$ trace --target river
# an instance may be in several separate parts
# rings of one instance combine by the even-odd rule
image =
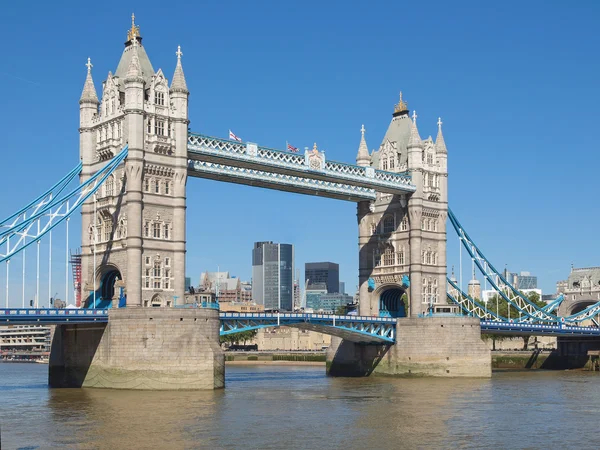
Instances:
[[[491,379],[401,379],[376,377],[357,379],[326,378],[323,366],[227,366],[225,390],[206,392],[168,392],[85,389],[49,389],[46,383],[48,366],[40,364],[0,364],[0,420],[2,449],[91,448],[122,449],[204,448],[209,449],[410,449],[452,448],[479,449],[520,448],[526,449],[600,448],[600,375],[587,372],[496,372]]]

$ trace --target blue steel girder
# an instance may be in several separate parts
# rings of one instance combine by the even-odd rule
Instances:
[[[206,161],[188,160],[188,176],[260,187],[277,190],[357,202],[366,200],[373,201],[377,198],[375,190],[362,187],[313,179],[305,177],[299,177],[285,174],[225,165]]]
[[[583,337],[587,336],[596,337],[600,337],[600,328],[596,327],[588,327],[573,325],[568,325],[563,323],[557,324],[549,324],[517,323],[490,321],[485,321],[481,320],[481,330],[482,334],[504,334],[517,336],[536,335],[566,336],[577,337]]]
[[[59,324],[96,323],[104,323],[108,322],[108,309],[46,309],[24,308],[9,308],[7,309],[0,309],[0,325],[26,325]]]
[[[389,318],[350,316],[343,316],[320,314],[288,313],[247,313],[220,313],[221,323],[220,334],[225,335],[262,328],[273,328],[281,326],[286,326],[312,330],[340,337],[353,342],[373,344],[395,344],[396,332],[396,320]]]
[[[305,178],[366,188],[380,192],[399,195],[413,193],[416,189],[408,173],[396,173],[383,171],[368,167],[364,167],[326,160],[324,152],[307,151],[303,154],[286,152],[259,146],[250,142],[244,143],[198,134],[190,133],[188,137],[188,159],[214,163],[232,167],[240,167],[265,172],[273,172],[301,178]]]

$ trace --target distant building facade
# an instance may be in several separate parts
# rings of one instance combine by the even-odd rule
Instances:
[[[321,292],[315,291],[307,291],[307,303],[306,307],[313,310],[315,312],[320,312],[333,314],[337,311],[339,307],[343,307],[353,303],[353,297],[346,294]]]
[[[305,280],[308,280],[308,289],[315,288],[322,288],[324,285],[328,293],[338,293],[340,288],[339,275],[339,265],[331,262],[314,262],[314,263],[305,263]]]
[[[13,325],[14,326],[0,327],[0,355],[5,356],[9,354],[15,354],[32,353],[46,354],[50,352],[52,328],[49,326]]]
[[[523,271],[519,273],[513,273],[508,271],[508,269],[504,269],[503,275],[506,280],[514,287],[520,290],[531,289],[537,289],[537,276],[531,275],[531,273]]]
[[[256,242],[252,251],[252,299],[258,304],[263,305],[266,311],[273,310],[293,311],[294,257],[294,247],[290,244],[275,243],[269,242]]]
[[[345,288],[345,282],[341,281],[339,283],[339,293],[344,294],[346,293]]]
[[[200,280],[197,291],[202,292],[210,292],[215,294],[219,303],[228,302],[248,302],[252,301],[252,291],[250,283],[241,281],[239,278],[231,276],[229,272],[203,272],[200,277]]]

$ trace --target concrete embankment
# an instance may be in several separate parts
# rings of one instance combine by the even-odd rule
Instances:
[[[287,352],[283,351],[275,352],[263,352],[250,351],[246,352],[225,352],[225,359],[226,365],[306,365],[325,366],[325,351],[313,352],[297,352],[291,351]]]
[[[556,352],[543,352],[533,351],[499,352],[492,352],[492,369],[534,369],[557,370],[592,370],[591,361],[587,356],[570,356],[560,355]]]

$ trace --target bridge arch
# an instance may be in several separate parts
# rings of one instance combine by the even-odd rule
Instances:
[[[379,317],[385,317],[398,318],[407,316],[407,312],[404,304],[402,300],[402,297],[406,292],[405,288],[401,285],[397,283],[385,283],[377,288],[373,293],[378,300],[379,306]]]
[[[105,308],[118,307],[120,298],[123,294],[121,287],[124,286],[122,272],[118,266],[112,263],[104,264],[97,268],[96,273],[96,308]],[[91,297],[88,303],[91,307],[93,304],[93,299]]]
[[[580,300],[573,303],[569,306],[568,315],[571,315],[576,314],[580,312],[589,307],[598,303],[598,300],[594,300],[591,299],[587,300]]]

